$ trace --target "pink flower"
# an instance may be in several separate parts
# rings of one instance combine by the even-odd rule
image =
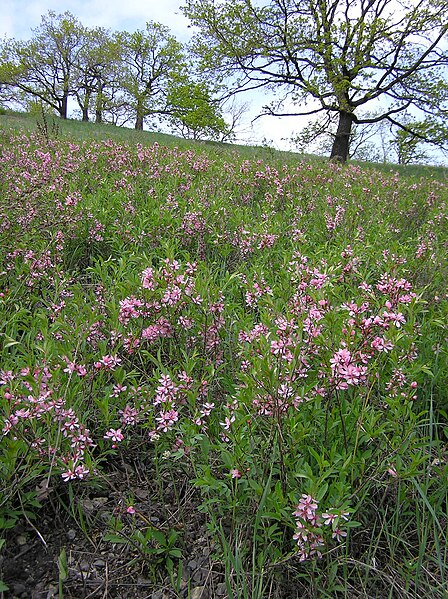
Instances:
[[[224,427],[225,430],[230,430],[231,425],[235,420],[235,416],[232,415],[229,419],[229,417],[226,417],[224,422],[220,422],[220,425]]]
[[[120,420],[123,425],[133,425],[137,424],[138,420],[138,410],[131,406],[126,405],[124,410],[119,410],[119,414],[121,415]]]
[[[322,517],[324,520],[324,524],[327,525],[333,524],[337,517],[337,514],[335,514],[330,512],[328,513],[322,513]]]
[[[343,531],[342,529],[336,528],[332,534],[332,538],[336,538],[338,540],[336,541],[342,542],[343,538],[347,536],[347,532]]]
[[[397,328],[401,328],[401,324],[405,324],[406,322],[405,318],[401,312],[396,313],[391,311],[391,312],[384,311],[383,315],[382,315],[385,321],[392,322]]]
[[[104,370],[109,371],[113,370],[123,361],[116,356],[105,355],[98,361],[94,363],[95,368],[99,369],[104,368]]]
[[[77,370],[76,364],[73,362],[69,362],[71,361],[67,360],[67,365],[64,369],[63,371],[67,373],[71,374]]]
[[[112,429],[112,428],[104,434],[104,439],[109,439],[113,441],[114,442],[119,442],[123,440],[124,438],[123,433],[122,435],[121,429]]]
[[[318,507],[318,502],[309,495],[303,494],[296,508],[296,509],[293,513],[293,515],[304,520],[309,521],[313,521],[315,516],[316,511]]]
[[[76,478],[76,475],[74,471],[69,469],[69,470],[61,474],[64,481],[65,482],[67,482]]]
[[[78,365],[77,364],[76,369],[78,376],[82,377],[86,375],[87,373],[87,371],[84,365]]]
[[[83,465],[78,465],[75,469],[75,474],[76,478],[81,479],[82,479],[89,473],[89,469]]]
[[[237,478],[235,479],[241,478],[242,475],[241,474],[238,469],[232,469],[230,472],[232,479]]]
[[[159,416],[155,418],[158,423],[157,430],[162,430],[164,433],[171,429],[178,420],[178,411],[172,409],[168,411],[161,411]]]
[[[392,350],[394,346],[393,345],[390,341],[387,341],[381,337],[377,336],[371,343],[372,350],[373,349],[374,349],[379,352],[383,352],[387,353]]]
[[[154,276],[154,272],[152,268],[146,268],[142,273],[142,287],[145,289],[153,290],[155,287]]]
[[[76,479],[82,479],[89,473],[89,469],[85,466],[81,464],[77,465],[79,466],[74,466],[70,469],[63,473],[62,472],[62,477],[65,482]]]

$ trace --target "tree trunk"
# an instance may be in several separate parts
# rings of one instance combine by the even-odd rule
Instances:
[[[95,108],[95,122],[97,123],[101,123],[103,122],[102,115],[102,100],[101,95],[98,95],[97,98]]]
[[[137,99],[136,112],[136,116],[135,129],[138,130],[143,130],[144,114],[144,105],[143,101],[141,97]]]
[[[87,88],[85,94],[85,95],[82,106],[82,121],[84,122],[88,122],[89,120],[89,106],[92,93],[91,89]]]
[[[138,130],[143,130],[143,115],[138,113],[137,114],[135,125],[135,129]]]
[[[88,106],[88,102],[86,99],[86,101],[82,108],[82,121],[84,122],[88,122],[89,120]]]
[[[95,123],[102,123],[103,121],[102,115],[104,104],[103,94],[103,90],[104,86],[100,79],[98,81],[97,92],[96,96],[95,107]]]
[[[83,97],[81,93],[75,93],[77,102],[82,114],[82,122],[89,122],[89,115],[88,110],[91,96],[91,92],[86,85],[84,88],[85,93]]]
[[[335,137],[330,157],[331,160],[341,162],[346,162],[349,154],[350,138],[351,130],[353,122],[353,116],[350,112],[341,111],[339,114],[339,119],[338,128]]]
[[[58,111],[62,119],[67,119],[68,105],[68,94],[64,94],[60,102],[59,101],[59,106]]]

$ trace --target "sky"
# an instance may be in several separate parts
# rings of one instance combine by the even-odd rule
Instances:
[[[33,29],[39,26],[42,16],[51,10],[59,14],[68,11],[78,18],[82,24],[88,27],[101,26],[111,30],[132,31],[144,28],[147,21],[153,21],[165,24],[180,42],[187,42],[192,34],[188,26],[189,22],[180,11],[181,0],[3,0],[0,16],[0,36],[24,40],[31,39]],[[238,101],[249,105],[249,110],[245,113],[238,141],[257,144],[265,142],[277,149],[291,149],[290,139],[296,130],[303,126],[303,121],[295,128],[294,117],[277,118],[273,117],[265,117],[258,119],[252,126],[251,122],[261,110],[263,105],[268,103],[271,98],[262,92],[248,93],[239,96]]]

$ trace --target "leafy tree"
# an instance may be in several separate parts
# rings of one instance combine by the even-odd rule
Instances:
[[[167,108],[166,104],[169,87],[180,77],[185,68],[185,59],[182,46],[169,32],[168,28],[158,23],[148,22],[144,31],[140,30],[133,33],[124,32],[119,35],[119,41],[121,45],[123,66],[120,84],[127,96],[129,108],[133,111],[135,118],[135,129],[143,129],[144,119],[151,115],[166,114]]]
[[[432,139],[420,131],[415,134],[435,143],[446,143],[446,117],[448,105],[448,84],[446,76],[447,54],[441,47],[448,30],[448,0],[230,0],[185,0],[184,13],[199,30],[194,43],[194,50],[200,56],[203,70],[231,80],[233,92],[263,88],[274,89],[280,98],[265,109],[265,114],[280,116],[291,115],[336,114],[338,122],[330,154],[333,159],[346,160],[349,154],[350,137],[353,125],[386,121],[401,129],[400,113],[412,108],[432,117],[433,123],[444,130],[445,134]],[[371,117],[361,116],[361,111],[378,113]]]
[[[83,44],[78,55],[76,66],[77,83],[74,95],[81,110],[83,121],[89,121],[89,109],[95,109],[95,122],[102,122],[104,109],[109,106],[111,101],[111,91],[116,84],[120,70],[121,60],[121,51],[117,36],[112,36],[105,28],[85,29]]]
[[[75,90],[75,71],[79,53],[83,43],[84,35],[84,29],[80,22],[69,12],[59,15],[49,10],[47,15],[42,17],[41,25],[34,30],[33,38],[29,41],[6,40],[3,44],[1,50],[0,83],[15,92],[15,99],[20,101],[31,96],[54,109],[61,118],[67,118],[68,106],[68,100]]]
[[[167,96],[168,120],[174,131],[180,133],[183,137],[197,139],[218,139],[229,136],[229,128],[221,113],[218,102],[212,100],[211,93],[204,82],[191,82],[187,81],[170,87]]]

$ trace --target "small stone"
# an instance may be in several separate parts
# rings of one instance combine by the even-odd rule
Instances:
[[[203,582],[205,578],[204,571],[203,569],[199,569],[195,571],[192,577],[192,580],[197,583],[199,584]]]
[[[82,570],[84,572],[89,572],[90,569],[90,565],[88,561],[84,560],[80,562],[80,570]]]
[[[75,539],[76,537],[76,531],[72,529],[70,529],[67,533],[67,538],[71,541]]]
[[[227,590],[226,583],[222,582],[224,583],[219,583],[216,588],[216,595],[219,596],[225,596],[227,592]]]
[[[22,546],[26,544],[27,542],[27,540],[25,536],[23,535],[19,535],[16,537],[16,541],[17,545]]]
[[[106,497],[95,497],[92,499],[92,503],[95,508],[98,509],[102,508],[108,501],[108,498]]]
[[[190,595],[190,599],[209,599],[209,596],[205,586],[199,586],[194,588],[193,588]]]
[[[102,559],[96,559],[93,563],[94,566],[97,567],[101,568],[105,567],[106,561]]]
[[[149,491],[145,489],[137,488],[134,492],[135,495],[138,499],[143,500],[147,499],[149,495]]]
[[[79,504],[84,512],[88,514],[90,514],[94,512],[95,508],[93,501],[90,499],[84,499],[79,501]]]
[[[20,583],[16,583],[13,588],[14,590],[14,594],[16,595],[20,595],[26,591],[26,587],[24,584]]]

